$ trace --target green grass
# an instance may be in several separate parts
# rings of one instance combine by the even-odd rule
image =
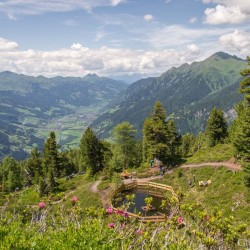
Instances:
[[[235,173],[223,167],[216,168],[208,167],[201,167],[203,168],[183,169],[177,169],[170,175],[166,175],[161,182],[168,185],[171,185],[175,191],[180,190],[187,196],[184,198],[184,202],[193,203],[199,203],[209,211],[215,209],[215,207],[219,208],[225,216],[233,215],[237,221],[242,221],[250,226],[250,191],[244,184],[244,179],[243,172],[240,171]],[[210,179],[213,183],[206,187],[201,187],[198,185],[198,181],[206,181]],[[193,180],[194,175],[196,180],[192,187],[189,187],[188,182],[189,180]]]
[[[88,179],[85,175],[79,175],[67,181],[65,178],[60,179],[56,182],[59,184],[55,193],[48,195],[52,198],[50,200],[53,204],[53,202],[60,201],[56,206],[68,207],[71,206],[71,200],[73,196],[78,196],[79,204],[84,207],[101,207],[102,205],[99,195],[91,192],[90,188],[94,181]],[[8,197],[0,196],[0,207],[9,199],[9,208],[11,209],[17,206],[24,206],[37,205],[41,201],[47,202],[48,197],[45,196],[40,198],[33,185],[31,187],[15,192],[11,193]]]
[[[191,157],[187,158],[186,161],[187,164],[192,163],[214,162],[219,162],[226,161],[233,157],[235,153],[235,149],[234,149],[233,145],[229,144],[218,144],[212,148],[202,149],[197,152]]]
[[[98,190],[103,190],[107,189],[110,185],[110,181],[108,180],[102,180],[98,186]]]

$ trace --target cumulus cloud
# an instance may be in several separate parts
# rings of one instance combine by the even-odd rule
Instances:
[[[238,52],[239,51],[242,55],[246,56],[250,54],[250,33],[243,31],[236,30],[232,33],[228,33],[224,35],[222,35],[219,39],[219,43],[225,47],[228,51],[235,52],[235,51]]]
[[[242,23],[247,21],[250,20],[250,3],[249,1],[229,0],[202,0],[204,4],[205,3],[213,3],[218,4],[213,8],[207,8],[205,11],[205,17],[204,22],[212,25],[223,24],[229,23],[234,24]]]
[[[0,51],[9,51],[14,50],[18,48],[18,44],[16,42],[5,40],[7,39],[1,38],[0,39]]]
[[[1,71],[8,70],[19,73],[36,76],[37,75],[42,75],[50,77],[59,75],[62,76],[82,76],[91,73],[97,73],[98,75],[105,76],[112,75],[114,76],[128,74],[135,74],[154,75],[159,74],[174,66],[178,66],[183,63],[195,59],[197,53],[198,47],[192,43],[186,50],[154,50],[150,51],[115,48],[103,47],[95,49],[85,47],[79,43],[75,43],[69,48],[65,48],[57,50],[49,51],[26,50],[22,51],[17,49],[11,50],[16,46],[10,46],[11,49],[4,50],[0,50],[0,65]],[[2,43],[3,39],[0,39],[0,48]],[[8,41],[4,40],[5,45]]]
[[[205,19],[205,23],[216,25],[217,24],[224,24],[229,23],[233,24],[237,23],[241,23],[247,20],[247,16],[241,12],[240,8],[238,6],[232,7],[228,7],[220,5],[218,5],[214,8],[207,8],[205,11],[206,18]]]
[[[152,21],[153,20],[153,16],[149,14],[145,15],[144,16],[144,20],[148,21]]]
[[[0,1],[0,11],[6,13],[10,19],[16,19],[16,16],[21,15],[37,15],[48,12],[66,12],[71,11],[77,9],[83,9],[89,11],[95,7],[106,6],[116,6],[125,0],[80,0],[82,1],[76,0],[70,0],[72,1],[64,0],[47,0],[43,1],[31,0],[14,0],[10,1]]]

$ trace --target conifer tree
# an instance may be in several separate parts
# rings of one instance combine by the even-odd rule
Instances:
[[[84,133],[81,139],[80,146],[80,150],[82,158],[82,163],[89,171],[90,175],[93,175],[103,169],[104,165],[103,166],[104,156],[104,151],[103,146],[101,142],[97,137],[94,132],[89,126]]]
[[[242,162],[242,166],[244,170],[246,179],[246,185],[250,187],[250,68],[242,70],[241,74],[245,77],[240,84],[240,93],[246,94],[245,95],[244,101],[240,103],[236,106],[236,109],[238,117],[233,123],[230,130],[231,134],[230,133],[230,138],[237,150],[238,156]],[[250,57],[247,57],[248,66],[250,64]]]
[[[42,172],[42,160],[40,156],[40,154],[37,148],[34,148],[31,152],[29,157],[26,161],[25,164],[25,168],[26,172],[30,177],[32,180],[32,182],[38,184],[39,180],[39,175],[40,177],[43,173]]]
[[[43,174],[46,180],[46,192],[48,192],[52,191],[55,186],[56,186],[55,177],[59,177],[61,173],[61,167],[58,152],[59,147],[56,141],[56,137],[54,131],[52,131],[49,136],[44,145],[42,162]]]
[[[240,93],[241,93],[245,94],[245,98],[249,105],[250,105],[250,68],[249,68],[242,70],[241,73],[241,75],[245,78],[241,81],[240,86]],[[250,58],[248,55],[247,60],[248,65],[250,65]]]
[[[130,165],[134,164],[135,155],[135,144],[136,146],[135,137],[135,133],[136,131],[130,123],[126,121],[126,122],[121,123],[116,126],[113,131],[113,135],[115,143],[116,151],[114,152],[120,154],[119,159],[120,157],[121,162],[120,164],[124,170],[125,169]]]
[[[156,157],[162,161],[166,161],[166,152],[167,148],[166,141],[166,112],[160,102],[156,102],[154,106],[153,112],[151,113],[150,117],[145,119],[143,127],[143,157],[144,161],[148,161]]]
[[[207,136],[208,142],[208,146],[212,147],[219,143],[223,143],[228,134],[227,129],[227,123],[224,117],[223,112],[223,111],[219,109],[213,108],[210,114],[207,124],[205,134]]]
[[[3,190],[11,192],[15,190],[16,188],[20,188],[22,187],[21,178],[21,171],[17,161],[13,158],[8,156],[4,158],[2,164],[2,182]]]

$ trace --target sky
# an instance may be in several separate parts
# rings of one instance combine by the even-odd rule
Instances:
[[[179,66],[184,63],[190,63],[203,60],[216,52],[221,51],[244,58],[250,54],[250,0],[42,0],[0,0],[0,72],[8,70],[14,72],[34,76],[43,75],[47,77],[59,76],[73,76],[82,77],[87,74],[96,74],[100,76],[114,77],[118,79],[127,76],[135,76],[140,77],[157,76],[165,72],[170,68]]]

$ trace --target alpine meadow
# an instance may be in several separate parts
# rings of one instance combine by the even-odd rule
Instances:
[[[164,250],[250,250],[250,41],[250,2],[241,0],[189,0],[185,1],[165,0],[84,0],[80,1],[50,0],[39,2],[33,0],[1,1],[0,6],[0,220],[0,250],[90,250]]]

